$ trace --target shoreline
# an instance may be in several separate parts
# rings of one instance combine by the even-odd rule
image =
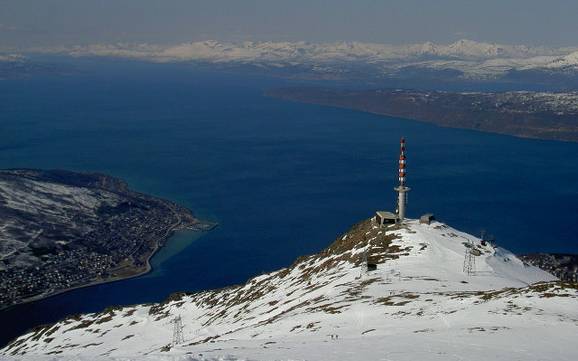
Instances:
[[[95,286],[103,284],[116,282],[130,279],[138,277],[149,273],[152,269],[149,263],[150,257],[147,261],[147,267],[143,272],[128,276],[124,277],[118,277],[110,279],[92,282],[87,284],[80,285],[65,289],[60,290],[44,295],[35,296],[24,300],[21,302],[2,308],[0,308],[0,312],[6,311],[12,308],[42,300],[48,299],[55,296],[71,291],[79,289],[84,288]],[[155,249],[155,254],[157,251]]]
[[[376,104],[366,104],[355,98],[340,98],[340,93],[333,93],[326,89],[304,88],[270,89],[264,92],[264,96],[284,101],[328,107],[353,111],[384,117],[389,117],[432,125],[444,128],[473,131],[491,134],[514,137],[519,139],[573,143],[578,143],[576,130],[564,132],[558,132],[554,129],[543,126],[543,120],[538,121],[542,126],[534,125],[526,127],[518,125],[512,128],[508,126],[513,124],[509,118],[500,113],[488,114],[485,119],[489,117],[495,124],[485,127],[477,126],[475,122],[452,123],[438,115],[441,109],[421,109],[421,113],[409,112],[405,108],[397,109],[392,108],[388,110],[375,108]],[[469,109],[462,109],[456,108],[451,116],[456,119],[463,118],[465,114],[471,115],[477,113]],[[537,113],[528,115],[535,117]],[[423,94],[428,94],[424,90]],[[304,92],[299,93],[300,89]]]
[[[180,216],[179,218],[179,224],[170,227],[162,238],[157,240],[156,244],[151,254],[147,256],[145,269],[135,274],[121,277],[114,277],[109,279],[92,282],[52,292],[48,294],[33,296],[15,304],[0,308],[0,313],[19,306],[47,299],[65,293],[79,289],[127,280],[143,276],[154,270],[151,264],[151,260],[166,244],[178,231],[187,229],[187,227],[182,227]],[[207,227],[200,230],[193,230],[191,231],[202,233],[207,232],[215,228],[218,224],[207,222],[199,222]],[[159,246],[161,241],[165,241],[164,246]]]

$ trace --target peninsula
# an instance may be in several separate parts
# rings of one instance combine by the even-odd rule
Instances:
[[[199,220],[188,210],[172,202],[129,190],[127,184],[121,180],[102,174],[84,173],[56,170],[10,169],[0,171],[0,309],[13,305],[46,297],[75,288],[132,277],[146,273],[150,270],[149,260],[156,251],[165,244],[174,231],[185,229],[200,231],[209,230],[214,225]]]
[[[538,92],[522,91],[500,92],[456,92],[388,89],[368,90],[345,90],[303,87],[272,89],[266,95],[282,99],[329,106],[363,111],[371,113],[432,123],[444,127],[468,129],[528,138],[578,142],[578,92]]]

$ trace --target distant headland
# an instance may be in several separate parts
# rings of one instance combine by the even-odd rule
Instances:
[[[363,111],[371,113],[432,123],[442,127],[469,129],[492,133],[505,134],[525,138],[578,142],[578,92],[568,92],[452,92],[416,90],[380,89],[374,90],[345,90],[305,87],[275,89],[268,91],[266,95],[282,99],[336,107]]]

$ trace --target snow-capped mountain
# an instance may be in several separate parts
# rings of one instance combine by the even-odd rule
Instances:
[[[133,45],[128,44],[94,45],[69,49],[70,54],[78,56],[86,55],[121,56],[144,58],[161,61],[198,60],[227,61],[334,61],[338,60],[345,61],[359,60],[372,61],[387,61],[411,58],[433,57],[463,59],[522,58],[528,58],[536,56],[559,56],[567,54],[566,50],[561,50],[515,45],[502,45],[476,42],[468,40],[461,40],[448,45],[436,44],[429,42],[421,44],[403,45],[392,45],[356,42],[318,43],[300,42],[253,42],[229,43],[210,40],[198,42],[185,43],[172,46],[161,46],[145,44]]]
[[[403,225],[379,228],[371,218],[356,225],[319,254],[299,258],[290,267],[253,278],[243,285],[192,294],[174,294],[163,303],[112,308],[99,313],[71,317],[56,324],[37,328],[17,339],[0,351],[3,359],[58,360],[249,360],[412,360],[419,359],[438,360],[457,359],[480,360],[535,360],[542,359],[575,360],[578,356],[578,351],[573,344],[578,325],[578,294],[576,286],[559,282],[552,275],[524,263],[511,253],[439,222],[423,224],[411,219]]]
[[[406,69],[452,70],[463,73],[465,78],[495,78],[506,74],[512,70],[548,69],[552,71],[569,64],[575,64],[576,48],[557,48],[533,47],[522,45],[506,45],[462,40],[449,44],[437,44],[430,42],[420,44],[400,45],[354,42],[317,43],[303,42],[251,42],[229,43],[210,40],[167,46],[144,44],[99,44],[59,50],[73,56],[97,56],[130,58],[158,62],[198,62],[233,65],[238,64],[249,64],[274,68],[302,66],[314,73],[343,73],[344,69],[366,67],[364,71],[379,75],[390,75]]]
[[[564,56],[560,57],[556,59],[555,59],[545,66],[548,68],[558,68],[565,69],[570,68],[577,69],[578,67],[578,51],[576,51]]]

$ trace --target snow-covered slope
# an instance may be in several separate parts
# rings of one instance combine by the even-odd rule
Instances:
[[[68,318],[54,325],[39,328],[22,336],[0,351],[4,358],[95,360],[99,359],[138,360],[298,360],[413,360],[417,359],[440,360],[457,359],[480,360],[544,359],[573,360],[578,357],[578,350],[572,346],[578,327],[578,293],[575,285],[562,284],[549,274],[525,264],[508,251],[485,244],[475,237],[458,231],[442,223],[422,224],[412,220],[403,225],[380,229],[371,219],[358,224],[319,254],[299,258],[291,267],[253,278],[243,285],[193,294],[174,294],[161,304],[112,308],[100,313]],[[182,316],[184,341],[172,345],[174,325],[173,319]],[[473,274],[463,272],[466,249],[473,255]],[[378,269],[366,271],[366,263],[376,264]]]

